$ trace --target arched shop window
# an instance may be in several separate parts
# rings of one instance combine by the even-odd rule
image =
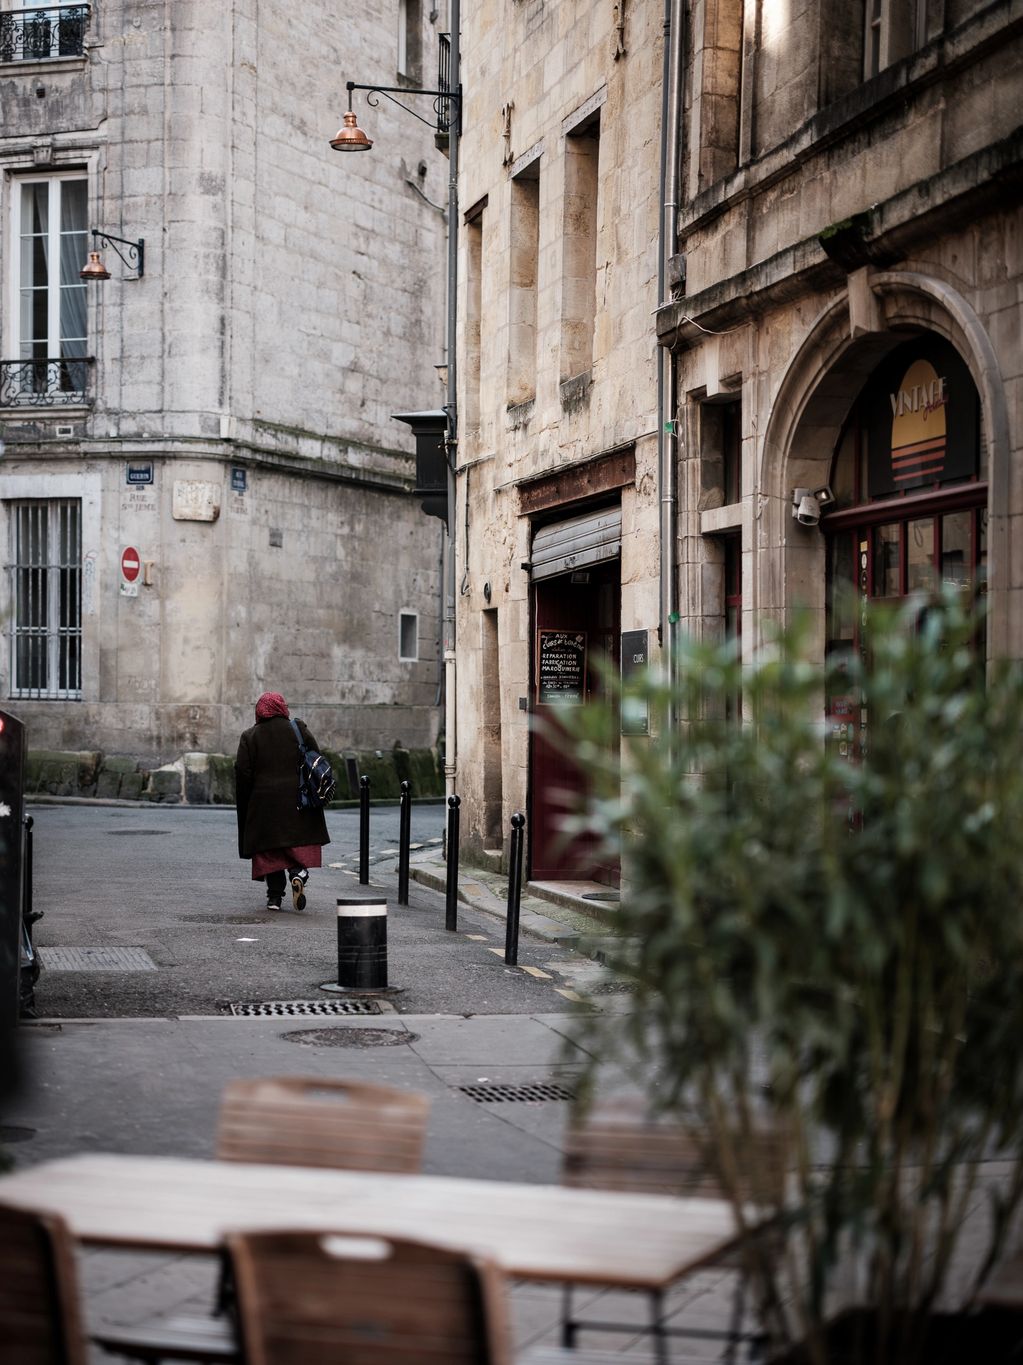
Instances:
[[[949,342],[925,333],[895,347],[875,369],[856,400],[834,454],[830,480],[837,502],[821,524],[827,543],[827,649],[830,656],[859,650],[860,602],[893,601],[951,584],[974,597],[984,591],[987,532],[987,471],[978,394],[966,364]],[[828,698],[829,736],[851,758],[866,738],[867,719],[851,695],[833,695]],[[978,630],[978,648],[983,654],[983,634]]]
[[[827,541],[828,650],[857,647],[857,600],[892,600],[951,584],[972,595],[983,591],[986,554],[987,474],[978,394],[966,364],[947,340],[926,334],[897,346],[876,368],[855,403],[833,458],[830,482],[837,500],[822,525]]]

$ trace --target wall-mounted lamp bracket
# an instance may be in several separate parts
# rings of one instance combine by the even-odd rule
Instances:
[[[110,245],[125,265],[136,270],[136,278],[141,279],[144,274],[144,239],[140,238],[135,242],[93,229],[92,234],[94,241],[94,245],[98,247],[101,242]],[[121,251],[120,246],[127,247],[127,254]]]
[[[384,87],[346,81],[346,88],[349,99],[349,111],[352,107],[352,92],[356,90],[367,92],[367,103],[374,107],[379,105],[379,96],[383,96],[428,126],[440,132],[450,132],[453,128],[460,133],[461,89],[442,90],[404,87]],[[430,120],[395,96],[399,95],[432,97],[434,102],[435,120]]]

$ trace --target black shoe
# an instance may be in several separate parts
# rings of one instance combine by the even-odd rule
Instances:
[[[301,869],[291,874],[291,884],[294,907],[296,911],[302,911],[306,906],[305,888],[309,875],[307,869]]]
[[[282,908],[282,898],[279,896],[268,896],[266,907],[268,911],[280,911]]]

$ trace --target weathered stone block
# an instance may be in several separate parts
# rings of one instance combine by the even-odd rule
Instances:
[[[361,752],[357,756],[360,776],[369,777],[371,799],[396,799],[400,794],[399,777],[391,756],[380,751]]]
[[[184,755],[182,759],[183,769],[183,793],[185,802],[189,804],[208,804],[210,800],[209,759],[208,754],[191,752]]]
[[[179,762],[150,771],[148,780],[141,794],[142,799],[164,804],[177,804],[181,802],[183,793],[183,764]]]
[[[112,799],[136,799],[143,783],[143,775],[137,771],[137,765],[134,759],[121,756],[104,756],[97,776],[95,796],[99,798]]]
[[[119,795],[121,800],[137,800],[141,799],[143,789],[148,778],[148,773],[144,771],[128,772],[121,775]]]
[[[233,805],[236,798],[234,759],[226,755],[211,753],[208,757],[209,763],[209,798],[210,804]]]

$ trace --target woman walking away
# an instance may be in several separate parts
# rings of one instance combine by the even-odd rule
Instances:
[[[262,694],[255,706],[256,724],[240,737],[235,769],[240,857],[252,859],[252,880],[266,880],[268,910],[280,911],[285,888],[290,881],[295,910],[305,909],[308,868],[321,866],[321,847],[330,842],[322,809],[300,809],[298,805],[300,751],[285,699],[280,694],[270,692]],[[307,746],[318,750],[318,744],[301,720],[295,721]]]

